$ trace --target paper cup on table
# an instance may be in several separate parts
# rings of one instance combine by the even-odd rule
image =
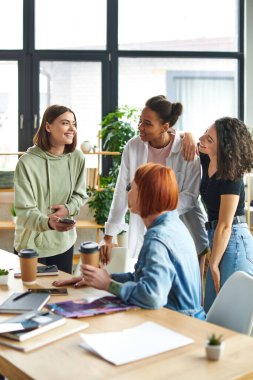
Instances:
[[[36,281],[37,268],[38,254],[35,250],[31,249],[22,249],[18,254],[20,260],[21,278],[24,284],[29,285],[34,284]]]
[[[99,267],[99,248],[97,243],[90,241],[86,241],[81,244],[79,250],[81,258],[82,264],[86,264],[91,265],[95,267]]]

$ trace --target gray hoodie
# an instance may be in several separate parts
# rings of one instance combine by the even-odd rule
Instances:
[[[56,255],[64,252],[70,248],[75,242],[76,238],[76,229],[65,232],[59,232],[54,230],[50,230],[48,224],[48,215],[55,211],[50,208],[54,204],[64,204],[68,208],[70,217],[77,215],[86,198],[85,174],[84,170],[85,166],[84,156],[81,152],[77,150],[72,153],[64,154],[60,156],[56,156],[42,150],[38,146],[33,146],[21,157],[17,165],[14,178],[15,196],[15,205],[17,216],[14,245],[17,252],[24,248],[30,248],[34,249],[38,252],[40,257],[47,257]]]

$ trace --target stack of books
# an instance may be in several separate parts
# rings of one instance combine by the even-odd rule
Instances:
[[[14,293],[0,305],[0,313],[16,314],[20,314],[20,315],[10,318],[0,323],[0,344],[25,352],[33,350],[60,339],[80,331],[88,327],[88,323],[74,320],[69,320],[61,316],[55,314],[49,311],[39,311],[49,299],[51,295],[44,293],[39,293],[26,292],[22,293]]]

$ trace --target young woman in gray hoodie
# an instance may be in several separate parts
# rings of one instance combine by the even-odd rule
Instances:
[[[29,148],[25,154],[21,157],[16,167],[14,180],[15,192],[15,206],[17,217],[14,244],[15,253],[27,247],[36,250],[39,255],[39,262],[48,265],[56,264],[61,271],[72,273],[72,265],[74,245],[76,238],[75,224],[65,224],[60,222],[60,218],[72,218],[77,215],[87,196],[86,191],[84,170],[85,166],[84,155],[76,149],[77,139],[77,125],[75,113],[65,106],[53,105],[47,108],[43,116],[41,125],[33,140],[34,146]]]

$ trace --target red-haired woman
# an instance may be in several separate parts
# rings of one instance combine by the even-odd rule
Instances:
[[[110,275],[103,269],[82,264],[81,269],[82,277],[53,282],[55,286],[59,286],[72,283],[77,287],[85,285],[108,291],[121,298],[126,303],[133,304],[145,308],[156,309],[164,306],[169,308],[200,319],[206,319],[201,303],[201,287],[199,267],[194,243],[187,229],[179,217],[176,209],[178,201],[178,187],[176,178],[173,170],[162,165],[150,163],[141,166],[137,169],[133,181],[127,186],[128,198],[128,205],[131,212],[140,215],[147,229],[134,273],[123,273]]]

